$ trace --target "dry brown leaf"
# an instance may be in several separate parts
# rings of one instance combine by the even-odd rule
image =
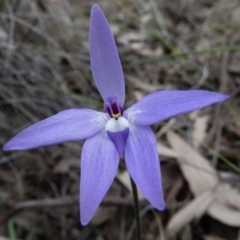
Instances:
[[[183,227],[194,219],[196,218],[200,218],[206,211],[209,206],[213,201],[214,199],[214,195],[212,191],[207,191],[201,194],[193,200],[180,210],[172,217],[167,226],[167,232],[171,235],[175,234],[177,232]]]
[[[211,216],[228,225],[238,227],[240,226],[240,193],[234,188],[228,184],[226,183],[221,183],[217,188],[215,192],[215,194],[216,202],[212,203],[208,210],[208,212]]]
[[[232,209],[228,206],[221,203],[217,201],[215,201],[209,206],[208,211],[207,211],[209,215],[225,224],[235,227],[239,227],[240,225],[240,211],[236,210],[237,209]]]
[[[70,158],[72,159],[64,159],[59,162],[55,167],[53,171],[54,173],[63,174],[68,173],[71,167],[79,169],[79,159],[75,158]]]
[[[185,177],[188,182],[192,192],[197,196],[202,193],[216,187],[218,180],[217,174],[208,161],[201,155],[191,146],[188,144],[176,134],[171,131],[168,131],[167,136],[169,142],[178,157],[178,162],[181,169]]]
[[[240,196],[239,191],[238,191],[230,185],[227,183],[221,183],[217,188],[215,192],[216,192],[216,199],[220,202],[225,203],[225,204],[233,209],[240,209]]]
[[[169,148],[163,144],[159,142],[157,142],[157,149],[160,156],[173,157],[177,157],[176,153],[170,148]]]
[[[207,159],[202,156],[192,147],[188,144],[180,137],[176,134],[171,131],[170,130],[167,134],[168,140],[178,157],[177,158],[180,167],[185,177],[189,184],[191,190],[197,199],[204,193],[211,192],[214,200],[206,209],[210,216],[228,225],[236,227],[240,227],[240,194],[237,190],[227,183],[221,182],[217,176],[217,172],[209,163]],[[178,230],[184,225],[180,223],[185,220],[177,218],[182,221],[176,223],[176,221],[173,216],[173,220],[170,220],[171,225],[171,229]],[[185,221],[189,220],[191,217],[190,215]]]

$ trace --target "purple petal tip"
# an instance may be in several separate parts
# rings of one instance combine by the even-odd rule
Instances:
[[[223,101],[227,100],[231,97],[229,95],[223,94],[222,93],[223,97]]]
[[[3,147],[3,151],[7,151],[10,150],[10,149],[6,143]]]
[[[12,141],[15,139],[12,139],[8,141],[3,147],[3,151],[20,150],[22,150],[15,141]]]
[[[165,90],[163,91],[157,91],[148,95],[128,109],[125,113],[126,116],[134,116],[133,120],[136,124],[143,125],[150,125],[156,123],[156,122],[165,120],[175,116],[193,111],[204,108],[216,103],[226,101],[230,96],[222,93],[201,90]]]
[[[99,5],[98,4],[94,4],[92,7],[91,11],[96,10],[100,10],[101,12],[101,9]]]
[[[153,206],[158,210],[161,211],[165,210],[165,202],[163,202],[159,201],[159,204],[157,206]]]
[[[115,41],[109,25],[105,16],[102,10],[98,4],[94,4],[91,10],[90,29],[89,35],[90,51],[90,59],[92,72],[95,83],[100,93],[105,101],[109,96],[116,96],[121,105],[125,104],[124,103],[125,95],[125,86],[123,72],[117,49]]]

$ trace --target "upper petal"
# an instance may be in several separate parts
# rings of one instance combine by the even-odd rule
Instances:
[[[165,206],[162,188],[161,176],[159,160],[156,146],[156,142],[155,137],[151,129],[147,126],[135,126],[129,134],[126,144],[125,155],[127,168],[132,178],[141,191],[144,195],[154,207],[160,210],[163,210]]]
[[[86,225],[90,221],[103,198],[112,183],[117,172],[118,167],[119,163],[119,156],[115,146],[105,133],[101,132],[86,140],[86,141],[83,147],[81,159],[81,170],[80,193],[80,211],[81,221],[82,225]]]
[[[149,125],[155,123],[155,122],[164,120],[175,116],[181,114],[196,110],[210,105],[219,102],[226,100],[230,97],[224,94],[202,90],[198,90],[178,91],[175,90],[171,91],[165,91],[158,91],[148,95],[135,104],[127,110],[126,109],[125,115],[129,121],[142,125]]]
[[[90,28],[90,34],[89,38],[90,44],[90,55],[91,67],[94,79],[98,89],[102,96],[105,101],[110,96],[115,96],[123,107],[125,95],[125,88],[123,72],[119,57],[116,46],[114,38],[107,21],[100,7],[96,4],[94,4],[91,11]]]
[[[77,140],[81,140],[89,137],[104,128],[108,118],[106,114],[94,110],[86,109],[69,109],[61,112],[48,118],[36,123],[22,131],[5,144],[3,148],[5,150],[22,150],[34,148],[69,141]]]

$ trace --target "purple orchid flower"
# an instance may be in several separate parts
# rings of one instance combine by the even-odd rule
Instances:
[[[126,165],[130,175],[144,195],[157,210],[164,210],[164,202],[159,161],[155,137],[149,125],[185,113],[208,106],[212,104],[226,100],[229,96],[219,93],[201,90],[179,91],[158,91],[148,95],[125,111],[123,110],[125,95],[124,77],[114,38],[104,14],[96,3],[91,9],[90,34],[90,57],[93,76],[98,89],[104,101],[105,113],[89,109],[73,109],[65,110],[53,116],[34,124],[21,132],[4,145],[4,150],[23,150],[70,141],[86,139],[82,150],[81,161],[80,206],[81,224],[86,225],[90,221],[103,198],[113,181],[118,169],[119,159],[125,157]]]

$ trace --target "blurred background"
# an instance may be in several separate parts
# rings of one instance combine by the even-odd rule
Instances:
[[[160,89],[205,89],[227,93],[232,97],[229,101],[159,123],[153,126],[160,156],[166,205],[166,210],[162,212],[155,211],[143,197],[139,195],[142,226],[142,238],[146,240],[169,239],[240,240],[240,174],[240,118],[240,2],[236,0],[95,0],[0,0],[0,147],[20,131],[30,125],[65,109],[73,107],[103,110],[103,102],[94,84],[90,70],[88,37],[90,8],[95,1],[101,6],[110,24],[117,43],[120,57],[124,69],[126,86],[126,109],[147,94]],[[136,240],[132,198],[129,178],[123,161],[121,162],[118,175],[90,224],[85,227],[80,226],[78,197],[79,187],[79,160],[83,141],[62,144],[26,151],[6,152],[0,151],[0,240],[24,239],[29,240],[94,240]]]

